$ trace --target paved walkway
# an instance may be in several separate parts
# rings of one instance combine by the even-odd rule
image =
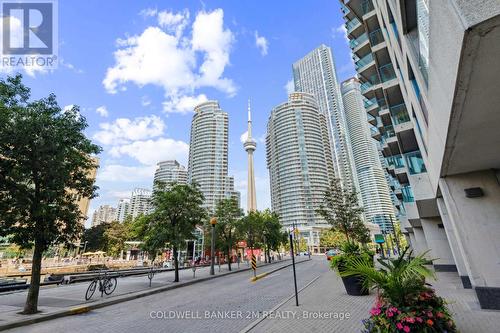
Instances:
[[[250,332],[285,332],[289,333],[298,332],[360,332],[363,326],[361,320],[369,317],[369,312],[375,300],[374,291],[368,296],[348,296],[345,291],[341,280],[334,272],[330,271],[322,276],[299,294],[299,307],[295,307],[295,297],[289,300],[276,310],[274,316],[270,316],[253,328]],[[462,289],[460,279],[456,273],[437,273],[438,280],[432,283],[439,294],[450,302],[449,307],[453,313],[458,327],[461,333],[500,332],[500,311],[481,310],[473,289]]]

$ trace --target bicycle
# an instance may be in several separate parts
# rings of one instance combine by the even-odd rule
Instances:
[[[85,295],[85,299],[88,300],[92,297],[96,289],[99,283],[99,290],[101,293],[101,297],[103,297],[103,294],[109,295],[113,293],[116,288],[117,282],[116,277],[109,277],[106,271],[101,279],[101,272],[97,277],[93,279],[87,290]]]

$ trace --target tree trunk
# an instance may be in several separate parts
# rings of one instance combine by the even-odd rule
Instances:
[[[25,314],[34,314],[38,312],[37,305],[38,307],[38,301],[40,284],[41,264],[42,260],[43,248],[40,242],[35,242],[35,246],[34,251],[32,262],[32,269],[30,285],[24,309],[22,313]]]
[[[267,248],[265,245],[263,249],[264,251],[264,255],[265,263],[268,263],[267,252]]]
[[[175,273],[174,282],[179,282],[179,268],[178,257],[178,253],[177,246],[173,246],[174,265],[174,271]]]
[[[228,270],[231,271],[231,253],[232,255],[231,247],[228,246],[227,250],[228,264]]]

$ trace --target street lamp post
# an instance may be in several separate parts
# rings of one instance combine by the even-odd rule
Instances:
[[[210,221],[211,227],[212,225],[211,238],[211,262],[210,275],[214,275],[215,274],[214,267],[214,263],[215,255],[214,257],[215,247],[215,225],[217,224],[217,220],[214,216]]]

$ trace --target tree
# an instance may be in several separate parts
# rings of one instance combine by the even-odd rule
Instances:
[[[14,243],[26,249],[34,246],[32,265],[31,281],[23,313],[32,314],[37,312],[42,254],[53,244],[69,244],[77,240],[83,231],[83,221],[86,217],[80,212],[77,202],[78,198],[95,198],[97,188],[89,175],[97,166],[91,155],[100,153],[101,148],[93,143],[85,136],[84,131],[88,125],[86,119],[80,114],[77,106],[64,111],[58,106],[55,95],[51,94],[46,98],[30,102],[30,90],[22,84],[21,74],[0,81],[0,236],[9,236]]]
[[[283,234],[281,230],[282,226],[276,213],[272,212],[268,209],[267,209],[260,213],[262,228],[262,239],[265,246],[265,254],[267,257],[267,261],[270,262],[270,250],[276,251],[283,242]]]
[[[217,222],[215,229],[216,236],[220,242],[222,247],[226,253],[228,260],[228,270],[231,271],[231,256],[232,250],[235,246],[237,241],[235,234],[239,219],[243,216],[243,212],[234,198],[221,199],[217,204],[215,212],[215,216],[217,217]]]
[[[368,229],[364,225],[361,216],[363,208],[358,206],[358,198],[356,193],[342,186],[340,179],[337,178],[332,180],[330,187],[325,192],[323,202],[317,212],[321,216],[330,224],[332,225],[333,229],[341,232],[345,235],[348,242],[353,241],[358,241],[364,243],[369,235]]]
[[[261,235],[262,225],[262,220],[259,212],[255,211],[251,211],[239,221],[237,228],[239,237],[240,239],[244,239],[247,243],[248,247],[252,249],[256,247],[260,246],[262,239]]]
[[[108,227],[108,224],[99,224],[88,229],[84,230],[81,242],[84,244],[86,243],[85,250],[88,251],[99,251],[97,250],[107,251],[107,245],[108,241],[105,233]]]
[[[175,274],[174,282],[179,282],[178,249],[188,239],[192,239],[194,230],[196,225],[201,224],[205,220],[207,215],[205,210],[202,206],[204,197],[196,184],[175,184],[166,189],[163,184],[153,193],[152,204],[154,211],[150,214],[151,222],[149,226],[148,235],[153,239],[155,244],[164,243],[168,243],[172,246],[174,262]]]
[[[335,248],[340,248],[340,247],[346,240],[346,239],[345,235],[341,232],[333,230],[323,230],[320,234],[320,246],[322,247]]]
[[[125,247],[125,243],[128,239],[129,231],[129,225],[125,223],[121,223],[117,221],[112,221],[108,226],[105,232],[105,236],[107,240],[107,245],[106,247],[108,252],[114,257],[116,257],[121,254]]]

